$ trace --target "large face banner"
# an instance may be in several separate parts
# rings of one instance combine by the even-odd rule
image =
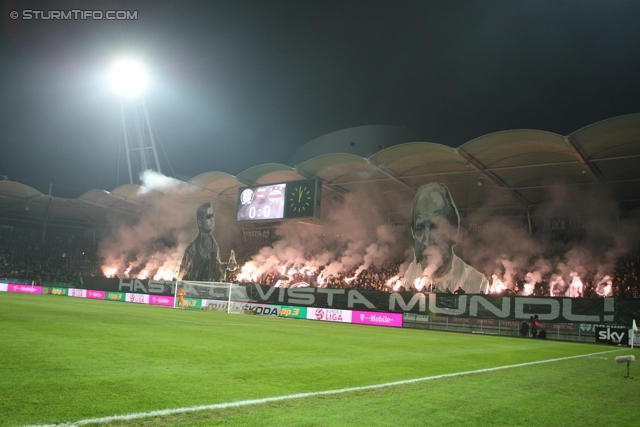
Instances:
[[[224,281],[225,265],[220,261],[218,244],[212,234],[215,227],[215,215],[210,203],[206,202],[196,210],[196,219],[199,232],[195,239],[187,246],[180,266],[179,277],[182,280],[217,282]]]
[[[444,292],[448,290],[452,292],[461,291],[468,293],[484,293],[489,285],[485,276],[468,265],[453,252],[453,248],[457,242],[460,221],[458,211],[452,199],[448,189],[443,183],[431,183],[420,187],[417,191],[413,202],[412,215],[412,233],[414,245],[414,257],[409,266],[405,275],[404,286],[408,291],[412,288],[421,289],[425,287],[430,290]]]

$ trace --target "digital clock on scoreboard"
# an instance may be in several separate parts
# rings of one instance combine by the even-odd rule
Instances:
[[[292,218],[306,218],[319,216],[319,185],[316,179],[291,182],[240,188],[238,194],[237,221],[254,221],[277,220]]]

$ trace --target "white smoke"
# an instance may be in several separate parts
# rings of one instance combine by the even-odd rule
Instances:
[[[296,222],[284,222],[278,226],[278,240],[270,246],[264,247],[241,268],[239,279],[249,279],[256,280],[261,274],[279,271],[284,266],[295,271],[305,267],[317,272],[321,271],[320,282],[331,276],[335,276],[355,270],[353,276],[347,280],[352,280],[365,270],[372,266],[381,267],[389,264],[390,259],[398,256],[397,252],[406,246],[401,233],[388,224],[380,206],[375,204],[375,198],[365,194],[349,193],[340,200],[333,200],[330,211],[320,227]]]
[[[110,218],[109,226],[99,243],[98,254],[102,260],[102,270],[105,275],[121,277],[128,275],[132,277],[170,280],[177,278],[181,260],[187,245],[194,239],[198,232],[195,216],[197,208],[203,203],[212,200],[185,200],[182,196],[193,193],[196,188],[189,184],[163,175],[153,171],[145,171],[141,176],[143,184],[138,193],[140,197],[140,207],[137,211],[137,216],[119,214],[115,210]],[[213,205],[216,216],[216,225],[213,233],[221,248],[221,256],[228,254],[223,248],[228,246],[236,231],[230,224],[230,209],[225,209],[220,205]]]
[[[531,212],[531,222],[534,227],[534,234],[530,235],[527,217],[495,217],[490,206],[486,206],[469,215],[465,223],[482,224],[472,233],[463,228],[462,238],[465,260],[488,277],[494,273],[509,289],[516,290],[516,283],[524,294],[531,294],[536,283],[548,282],[549,286],[548,292],[556,296],[570,293],[569,284],[574,283],[576,292],[579,286],[575,278],[579,279],[583,293],[587,282],[596,285],[605,275],[612,273],[620,257],[636,249],[638,243],[634,237],[640,229],[636,220],[619,220],[617,205],[601,192],[589,193],[576,190],[569,192],[566,187],[559,186],[551,192],[548,204]],[[546,229],[552,222],[559,230]]]
[[[196,187],[185,182],[164,175],[153,170],[146,170],[141,173],[140,177],[142,184],[138,194],[142,195],[146,195],[153,191],[158,191],[165,194],[184,195],[192,193],[198,189]]]

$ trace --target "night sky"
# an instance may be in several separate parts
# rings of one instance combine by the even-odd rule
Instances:
[[[93,188],[109,190],[128,182],[122,144],[119,99],[108,83],[108,71],[118,57],[136,57],[148,68],[150,81],[144,96],[158,140],[163,173],[185,180],[207,171],[222,171],[235,175],[252,166],[270,162],[286,164],[297,147],[321,135],[348,127],[378,124],[405,126],[414,131],[420,140],[456,146],[494,131],[528,128],[568,134],[587,125],[619,115],[640,112],[640,1],[313,1],[229,1],[119,1],[4,1],[0,34],[0,174],[47,193],[51,182],[54,196],[74,198]],[[36,10],[135,10],[139,19],[122,21],[11,19],[11,11]]]

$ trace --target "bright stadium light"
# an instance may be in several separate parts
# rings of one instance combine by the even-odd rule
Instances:
[[[130,184],[136,183],[135,176],[141,176],[145,171],[152,170],[162,174],[155,144],[154,133],[151,127],[151,123],[142,93],[147,83],[147,75],[141,64],[132,60],[122,60],[114,64],[110,74],[110,80],[113,87],[120,95],[121,115],[123,134],[123,141],[125,145]]]
[[[111,82],[115,89],[122,95],[126,97],[130,97],[138,95],[143,91],[147,81],[146,73],[140,64],[129,60],[123,60],[115,64],[111,73]]]

